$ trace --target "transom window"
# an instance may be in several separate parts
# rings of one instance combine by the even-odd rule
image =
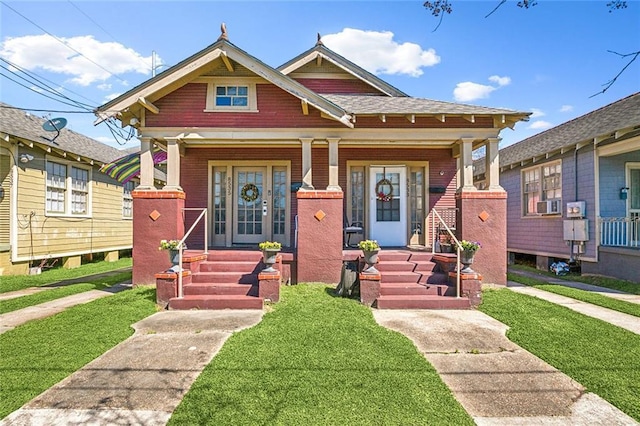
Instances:
[[[89,215],[90,184],[90,171],[84,168],[50,161],[47,161],[46,166],[47,175],[46,178],[46,209],[47,213],[59,214],[84,215]]]
[[[216,107],[248,107],[248,86],[216,86],[216,90],[215,103]]]
[[[538,215],[538,203],[542,201],[560,201],[562,197],[562,166],[560,162],[556,162],[527,169],[522,172],[522,201],[524,215]],[[560,213],[560,208],[557,213]]]

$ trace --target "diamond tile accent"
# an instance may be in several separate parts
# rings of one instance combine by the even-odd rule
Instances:
[[[490,215],[485,211],[482,211],[479,215],[478,217],[484,222],[488,219]]]
[[[155,221],[162,215],[156,210],[155,210],[151,212],[149,216],[153,221]]]
[[[326,213],[321,210],[320,210],[316,212],[314,216],[318,221],[322,221],[326,216]]]

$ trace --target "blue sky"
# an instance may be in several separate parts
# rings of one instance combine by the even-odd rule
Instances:
[[[605,0],[581,1],[540,1],[530,10],[518,8],[515,0],[509,0],[488,18],[484,18],[499,1],[452,1],[454,13],[445,16],[437,31],[438,20],[422,7],[423,1],[253,1],[142,1],[1,1],[0,13],[0,100],[13,106],[36,110],[77,111],[74,107],[44,97],[32,83],[23,81],[9,63],[28,71],[74,100],[96,107],[151,77],[151,51],[157,52],[159,64],[173,65],[215,42],[220,34],[220,24],[225,21],[231,42],[274,68],[315,45],[317,33],[321,33],[325,45],[364,67],[411,96],[534,112],[530,121],[502,131],[503,147],[579,116],[640,90],[640,59],[633,63],[607,92],[590,98],[629,61],[606,51],[611,50],[624,54],[640,50],[640,2],[631,0],[627,9],[609,13]],[[52,111],[50,117],[67,117],[70,129],[117,147],[130,148],[136,140],[121,146],[104,125],[93,126],[94,115]],[[34,89],[25,88],[9,78]]]

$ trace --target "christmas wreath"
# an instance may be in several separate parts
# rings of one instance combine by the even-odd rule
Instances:
[[[240,195],[243,200],[247,202],[252,202],[256,200],[259,196],[259,191],[258,187],[254,184],[253,183],[249,183],[247,184],[246,184],[242,187]]]
[[[391,182],[388,179],[384,178],[377,182],[375,190],[377,199],[384,202],[390,202],[393,197],[393,187]],[[384,186],[388,187],[388,192],[384,192]]]

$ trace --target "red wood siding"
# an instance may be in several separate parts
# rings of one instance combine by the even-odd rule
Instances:
[[[386,116],[386,122],[382,122],[378,116],[356,116],[355,128],[384,128],[388,129],[397,128],[493,128],[493,119],[490,117],[475,117],[475,124],[460,117],[447,117],[444,123],[433,117],[427,117],[415,116],[415,123],[411,123],[405,116]]]
[[[371,94],[382,95],[382,93],[371,86],[360,80],[352,79],[330,79],[308,78],[298,78],[297,81],[306,87],[320,94]]]

